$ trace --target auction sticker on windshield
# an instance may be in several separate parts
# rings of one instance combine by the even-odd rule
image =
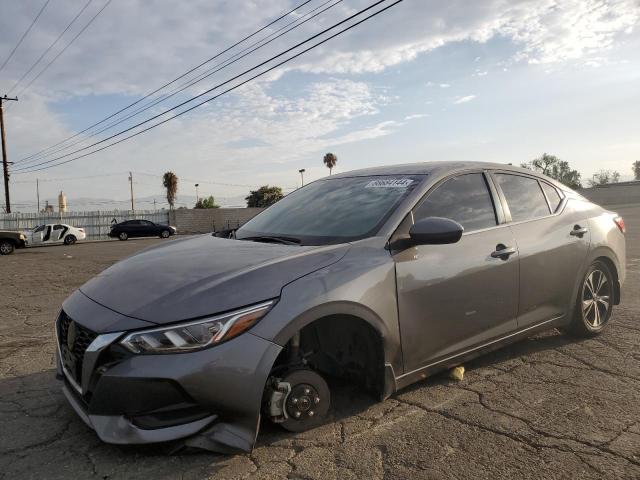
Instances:
[[[365,185],[365,188],[407,188],[413,181],[412,179],[404,178],[398,179],[379,179],[370,181],[369,183]]]

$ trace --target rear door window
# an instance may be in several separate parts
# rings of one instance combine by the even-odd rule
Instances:
[[[549,204],[552,213],[556,212],[562,200],[562,198],[555,187],[545,182],[540,182],[541,185]]]
[[[512,218],[514,222],[529,220],[549,215],[550,211],[545,197],[537,179],[518,175],[500,173],[495,175],[496,180],[505,196]]]
[[[473,173],[456,176],[446,181],[435,189],[414,212],[414,219],[417,220],[428,217],[442,217],[454,220],[461,224],[467,232],[492,227],[497,225],[496,215],[490,193],[482,173]]]

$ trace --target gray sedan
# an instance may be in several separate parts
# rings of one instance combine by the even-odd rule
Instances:
[[[223,452],[250,451],[255,443],[261,416],[296,432],[320,425],[330,412],[332,379],[339,378],[359,383],[381,401],[412,382],[548,328],[559,328],[571,335],[588,336],[599,334],[611,320],[625,274],[624,220],[553,180],[524,169],[499,164],[435,162],[366,169],[325,178],[298,189],[248,222],[229,239],[207,234],[148,249],[109,268],[74,292],[64,303],[56,322],[58,371],[64,393],[76,412],[106,443],[133,444],[173,441],[183,445]]]

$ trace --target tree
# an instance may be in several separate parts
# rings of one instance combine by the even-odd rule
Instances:
[[[267,207],[275,203],[284,197],[281,187],[265,185],[254,191],[250,191],[250,195],[245,198],[247,202],[247,207]]]
[[[331,174],[332,170],[335,166],[337,162],[338,159],[336,155],[332,153],[328,153],[324,155],[323,161],[324,163],[330,171],[330,176]]]
[[[173,209],[176,198],[178,187],[178,177],[173,172],[169,171],[163,175],[163,185],[166,190],[166,197],[171,209]]]
[[[632,164],[632,168],[634,173],[634,176],[635,180],[640,180],[640,160],[639,160],[637,161],[636,161]]]
[[[521,164],[522,167],[539,172],[556,180],[571,188],[581,188],[581,174],[576,170],[571,168],[567,161],[560,160],[557,156],[545,153],[541,156],[529,162]]]
[[[597,186],[602,185],[619,182],[620,177],[620,173],[616,171],[606,170],[601,170],[598,172],[593,174],[592,178],[588,180],[590,186],[593,187]]]
[[[196,203],[194,208],[197,209],[212,209],[219,208],[219,205],[216,204],[213,196],[209,196],[208,198],[199,199]]]

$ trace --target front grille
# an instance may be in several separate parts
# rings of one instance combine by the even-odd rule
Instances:
[[[88,347],[98,335],[98,334],[82,326],[74,321],[63,311],[62,311],[58,320],[58,328],[59,346],[61,354],[62,363],[65,369],[78,385],[81,385],[82,375],[82,367],[85,353]]]

